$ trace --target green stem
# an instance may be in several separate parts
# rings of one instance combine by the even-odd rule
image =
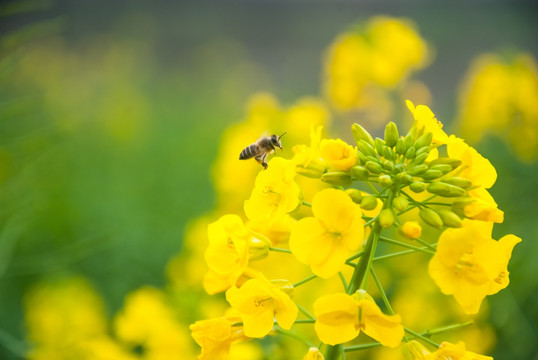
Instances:
[[[345,347],[344,350],[345,352],[349,352],[363,350],[368,349],[374,347],[381,346],[381,343],[377,342],[374,342],[370,343]]]
[[[271,247],[269,247],[269,250],[272,251],[286,253],[290,253],[291,255],[291,250],[287,249]]]
[[[316,278],[317,278],[317,275],[314,274],[304,279],[297,282],[292,285],[294,288],[299,286],[303,284]]]
[[[414,336],[415,337],[420,339],[427,343],[428,343],[436,348],[439,348],[440,345],[437,343],[428,338],[421,334],[415,332],[407,328],[404,328],[405,332],[406,332]]]
[[[373,267],[370,270],[371,273],[375,283],[379,291],[385,305],[390,315],[394,315],[394,312],[390,304],[387,296],[382,285],[377,276]]]
[[[369,264],[371,264],[371,260],[375,251],[375,245],[377,244],[377,240],[380,235],[381,227],[378,222],[375,222],[364,249],[364,252],[356,266],[349,285],[347,293],[352,294],[362,287],[367,274],[367,269],[369,268]]]
[[[404,255],[412,254],[418,252],[415,250],[405,250],[405,251],[383,255],[376,257],[372,260],[376,261],[383,260],[387,259]],[[420,248],[423,250],[427,250],[427,248]]]
[[[373,192],[374,193],[377,195],[379,195],[379,193],[376,188],[372,185],[370,181],[366,181],[366,183],[370,188]]]
[[[340,271],[338,274],[343,285],[345,290],[347,290],[349,285],[348,284],[342,272]]]
[[[314,318],[312,319],[303,319],[295,320],[294,324],[310,324],[315,323],[316,319]]]
[[[419,238],[415,239],[414,240],[427,247],[433,250],[434,251],[436,251],[436,247]]]
[[[434,254],[434,252],[428,249],[425,249],[421,248],[408,244],[395,240],[385,237],[380,237],[380,240],[384,242],[404,247],[418,251],[425,252],[430,254]]]
[[[309,347],[314,347],[315,345],[306,339],[296,333],[292,331],[286,330],[279,327],[276,327],[275,330],[276,332],[290,337],[300,341]]]
[[[302,201],[302,205],[309,207],[312,207],[312,204],[308,202],[304,201]]]
[[[340,357],[341,352],[341,348],[343,348],[343,346],[342,344],[338,344],[340,345],[329,346],[328,345],[324,356],[325,360],[338,360]]]
[[[302,306],[298,304],[296,304],[300,312],[302,313],[310,319],[313,320],[315,320],[315,317]]]
[[[450,325],[444,327],[438,328],[432,330],[428,330],[422,333],[423,336],[428,337],[441,333],[454,330],[468,326],[473,325],[474,323],[475,322],[471,320],[463,323]]]

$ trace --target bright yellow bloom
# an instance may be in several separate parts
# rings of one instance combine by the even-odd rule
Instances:
[[[323,139],[320,144],[320,154],[323,160],[324,160],[331,166],[339,170],[343,170],[344,171],[349,169],[356,164],[356,149],[352,146],[348,144],[340,139]]]
[[[353,202],[349,196],[343,191],[334,189],[324,189],[315,195],[312,202],[312,211],[315,217],[307,217],[298,221],[293,228],[290,238],[290,249],[297,259],[303,263],[310,265],[313,273],[323,278],[329,278],[338,272],[344,264],[346,259],[359,247],[363,240],[364,230],[361,210],[359,206]]]
[[[404,329],[400,323],[401,319],[399,315],[390,316],[383,314],[373,299],[363,290],[359,290],[354,295],[340,294],[333,294],[324,296],[316,300],[314,304],[314,313],[316,317],[315,330],[320,340],[326,344],[333,345],[344,343],[356,338],[359,334],[361,330],[366,334],[379,342],[385,346],[394,347],[399,345],[404,334]]]
[[[474,314],[478,312],[481,303],[485,296],[494,294],[507,286],[509,282],[507,266],[514,246],[522,240],[514,235],[506,235],[498,241],[492,240],[491,235],[493,224],[488,222],[464,220],[462,228],[451,228],[444,231],[439,238],[436,252],[429,264],[429,273],[444,294],[453,296],[467,314]]]
[[[492,357],[480,355],[466,350],[465,344],[462,341],[455,345],[448,342],[443,342],[437,350],[432,353],[420,343],[414,340],[412,340],[403,346],[402,350],[405,360],[493,360]]]
[[[319,349],[315,347],[311,347],[308,351],[303,360],[324,360],[324,356],[322,354],[319,350]]]
[[[477,188],[468,191],[468,194],[473,200],[465,205],[463,210],[465,217],[475,220],[487,221],[491,222],[502,223],[504,219],[504,212],[498,209],[497,205],[493,198],[485,188]]]
[[[256,178],[255,185],[250,197],[244,204],[244,210],[247,217],[251,220],[263,220],[272,223],[279,217],[284,215],[294,210],[299,205],[300,189],[294,180],[295,174],[295,165],[292,161],[277,157],[270,160],[268,168],[259,172]]]
[[[320,152],[321,134],[323,127],[319,125],[316,129],[312,126],[310,130],[310,146],[302,144],[300,145],[295,145],[292,149],[294,153],[292,161],[296,164],[298,173],[308,176],[315,177],[319,177],[324,173],[328,166],[321,157]]]
[[[272,328],[275,319],[280,326],[285,329],[290,329],[297,317],[298,309],[294,302],[290,299],[289,295],[283,291],[276,285],[263,278],[257,278],[246,281],[239,289],[235,286],[231,287],[226,293],[226,298],[232,307],[239,312],[243,322],[245,335],[254,338],[261,338],[268,334]]]
[[[413,221],[405,221],[400,228],[400,230],[403,234],[403,235],[409,239],[415,239],[420,238],[422,230],[421,226],[417,222]]]
[[[190,326],[193,338],[201,347],[201,353],[198,357],[199,360],[227,360],[229,356],[230,347],[233,341],[244,338],[242,328],[240,327],[232,327],[232,322],[224,317],[213,319],[198,321]]]
[[[449,138],[447,134],[442,130],[443,124],[435,118],[435,116],[429,107],[425,105],[418,105],[416,108],[410,100],[406,100],[406,105],[413,115],[415,121],[415,125],[418,131],[424,130],[424,132],[431,132],[433,135],[432,144],[437,145],[447,144],[449,142]]]
[[[473,185],[483,187],[487,189],[491,187],[495,183],[497,176],[496,170],[490,162],[476,151],[475,149],[468,145],[462,139],[457,139],[457,141],[450,142],[447,146],[447,152],[449,157],[461,160],[463,162],[459,168],[463,170],[457,175],[466,178],[472,181]]]
[[[229,214],[221,217],[217,222],[209,224],[208,231],[209,245],[205,253],[205,259],[210,269],[204,278],[204,288],[210,294],[214,294],[226,290],[231,286],[236,284],[248,264],[249,258],[260,254],[254,254],[256,249],[260,253],[265,249],[266,253],[270,244],[269,240],[259,234],[256,234],[247,229],[238,215]]]

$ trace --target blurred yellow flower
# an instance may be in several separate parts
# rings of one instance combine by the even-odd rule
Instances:
[[[436,253],[430,261],[428,270],[430,275],[445,295],[453,295],[466,314],[476,314],[485,296],[494,294],[507,286],[509,282],[507,266],[514,246],[522,240],[514,235],[506,235],[498,241],[493,240],[491,236],[493,224],[488,222],[464,220],[462,228],[451,228],[444,231],[439,238]]]
[[[285,329],[290,329],[297,317],[298,309],[294,302],[290,299],[289,295],[283,291],[275,284],[273,284],[264,278],[257,278],[246,281],[239,289],[235,286],[231,287],[226,293],[226,298],[232,307],[239,312],[243,322],[245,335],[250,337],[259,338],[263,337],[268,334],[273,327],[275,318],[280,326]]]
[[[355,294],[351,295],[343,294],[337,294],[325,295],[315,301],[314,306],[314,313],[317,319],[315,325],[315,330],[320,340],[326,344],[333,345],[344,343],[349,341],[357,337],[361,331],[379,342],[385,346],[394,347],[399,345],[404,334],[404,329],[400,323],[402,319],[397,315],[391,316],[383,314],[373,299],[363,290],[358,290]]]
[[[300,198],[300,189],[294,180],[295,174],[295,166],[292,161],[278,157],[270,160],[268,169],[260,171],[256,179],[254,188],[249,199],[244,202],[244,210],[247,217],[251,220],[261,220],[266,221],[270,224],[280,217],[296,209],[299,204]]]
[[[323,278],[328,278],[336,274],[344,264],[346,259],[359,247],[363,240],[364,232],[364,224],[360,207],[352,201],[350,197],[343,191],[334,189],[324,189],[315,195],[312,202],[312,211],[315,217],[306,217],[298,221],[293,228],[290,238],[290,249],[297,259],[303,263],[310,265],[313,273]]]
[[[228,319],[224,317],[213,319],[198,321],[190,326],[192,336],[201,348],[201,353],[198,357],[199,360],[225,360],[229,359],[230,345],[231,347],[232,342],[244,338],[243,332],[241,327],[232,327],[232,322]]]
[[[493,358],[488,356],[480,355],[466,350],[466,346],[462,341],[457,344],[453,344],[448,342],[443,342],[437,350],[425,359],[430,360],[440,359],[463,360],[493,360]]]
[[[356,149],[352,146],[348,144],[340,139],[322,139],[320,145],[320,154],[321,158],[327,162],[331,166],[336,169],[345,171],[349,169],[356,164]]]
[[[308,351],[303,360],[324,360],[324,356],[322,354],[319,350],[319,349],[315,347],[311,347]]]

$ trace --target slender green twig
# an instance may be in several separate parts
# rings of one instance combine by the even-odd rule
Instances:
[[[348,284],[345,278],[345,277],[341,271],[338,274],[343,285],[345,290],[347,290],[349,285]]]
[[[272,251],[286,253],[291,253],[291,250],[282,248],[269,247],[269,250]]]
[[[304,201],[302,201],[302,205],[309,207],[312,207],[312,204],[308,202]]]
[[[317,278],[317,275],[314,274],[310,276],[293,284],[292,286],[295,287],[297,287],[303,284],[316,278]]]
[[[278,333],[285,335],[300,341],[309,347],[314,347],[314,344],[309,341],[298,334],[292,331],[283,329],[279,327],[275,327],[275,331]]]
[[[370,270],[371,273],[375,283],[378,289],[384,303],[390,315],[394,315],[394,312],[390,304],[387,296],[382,285],[377,276],[373,267],[371,267]]]
[[[376,257],[374,257],[373,261],[376,261],[383,260],[404,255],[412,254],[418,252],[415,250],[404,250],[406,251],[399,252],[383,255]],[[427,248],[420,248],[423,250],[427,250]]]
[[[424,335],[422,336],[429,337],[441,333],[454,330],[472,325],[475,323],[471,320],[463,323],[450,325],[438,328],[431,330],[427,330],[421,334]]]
[[[412,335],[417,338],[418,338],[431,345],[437,348],[441,345],[433,341],[427,337],[421,334],[415,332],[407,328],[404,328],[405,332],[406,332]]]
[[[381,241],[392,244],[411,249],[418,251],[425,252],[431,254],[435,253],[434,252],[428,249],[421,248],[408,244],[392,239],[385,237],[381,236],[380,239]]]
[[[312,319],[301,319],[295,320],[294,324],[310,324],[315,323],[316,319],[314,318]]]
[[[414,240],[427,247],[433,250],[434,251],[436,251],[436,247],[433,245],[419,238],[415,239]]]
[[[300,312],[302,313],[310,319],[313,320],[311,319],[315,320],[315,317],[307,310],[302,306],[298,304],[296,304]]]

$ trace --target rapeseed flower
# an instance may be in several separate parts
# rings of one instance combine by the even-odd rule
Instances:
[[[394,347],[399,345],[404,334],[404,329],[400,323],[401,320],[399,315],[390,316],[383,314],[373,299],[363,290],[358,290],[355,294],[349,295],[341,293],[337,294],[326,295],[316,300],[314,304],[314,313],[317,319],[315,325],[315,330],[321,341],[330,345],[334,345],[347,342],[357,337],[361,331],[379,342],[385,346]]]
[[[327,162],[330,166],[336,169],[344,171],[348,170],[356,164],[356,149],[352,146],[346,143],[340,139],[322,139],[320,145],[320,154],[321,158]]]
[[[431,132],[433,135],[432,142],[434,145],[438,145],[447,144],[449,141],[449,136],[442,130],[443,126],[441,122],[437,120],[434,114],[428,106],[424,105],[419,105],[415,107],[413,103],[409,100],[406,100],[406,105],[413,115],[417,131]]]
[[[244,338],[242,327],[233,327],[231,321],[225,317],[220,317],[220,318],[198,321],[190,326],[193,339],[201,346],[201,353],[197,359],[202,360],[225,360],[229,358],[230,349],[232,342],[240,340]]]
[[[226,293],[226,298],[229,303],[239,314],[243,322],[245,336],[256,338],[261,338],[268,334],[273,327],[275,319],[280,326],[285,329],[290,329],[297,317],[298,309],[294,302],[290,298],[290,296],[275,284],[271,283],[266,279],[262,277],[246,281],[240,288],[233,286]]]
[[[494,294],[507,286],[509,282],[507,266],[514,246],[522,240],[514,235],[506,235],[498,241],[491,239],[493,224],[489,222],[485,222],[469,220],[464,220],[461,228],[451,228],[444,231],[439,238],[436,253],[430,261],[428,270],[430,275],[445,295],[453,295],[466,314],[476,314],[485,296]]]
[[[359,205],[355,204],[344,191],[333,189],[324,189],[315,195],[312,202],[312,211],[315,217],[306,217],[298,221],[293,228],[290,238],[290,249],[297,259],[303,263],[310,265],[313,273],[323,278],[328,278],[336,274],[344,264],[346,259],[354,251],[358,249],[363,240],[364,232],[364,223]]]

